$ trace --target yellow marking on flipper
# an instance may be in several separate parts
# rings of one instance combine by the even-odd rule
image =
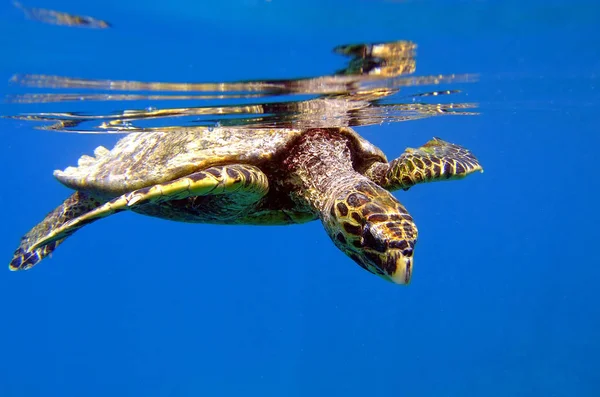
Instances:
[[[461,179],[474,172],[483,170],[476,157],[468,150],[460,146],[442,140],[438,138],[434,138],[419,148],[407,148],[400,157],[390,162],[383,181],[383,186],[392,190],[400,188],[405,190],[418,183],[442,181]]]
[[[136,206],[149,203],[156,204],[173,200],[180,200],[190,197],[233,193],[241,189],[245,189],[259,197],[263,196],[268,190],[268,181],[265,175],[256,167],[245,165],[231,165],[229,166],[213,167],[170,182],[140,189],[120,196],[88,212],[65,223],[41,238],[33,244],[31,250],[41,247],[57,240],[65,238],[80,228],[93,221]],[[238,178],[230,176],[230,172]]]
[[[47,216],[22,237],[19,245],[14,254],[9,266],[12,271],[30,269],[51,253],[63,240],[59,239],[36,249],[32,249],[32,244],[45,236],[56,227],[59,227],[74,217],[82,215],[98,207],[102,203],[85,192],[75,192],[60,205],[52,211],[46,215]]]

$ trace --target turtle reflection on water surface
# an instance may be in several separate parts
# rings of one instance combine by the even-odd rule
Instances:
[[[409,188],[418,183],[458,179],[482,169],[477,160],[467,149],[435,138],[418,149],[408,149],[398,158],[389,162],[381,151],[348,127],[307,129],[223,127],[212,129],[194,127],[176,131],[131,133],[120,140],[112,150],[99,146],[93,156],[82,156],[77,166],[53,173],[59,181],[77,191],[24,236],[9,265],[11,270],[29,269],[48,255],[69,236],[84,225],[117,212],[129,210],[146,215],[183,222],[228,224],[279,225],[300,223],[320,219],[334,244],[365,269],[395,283],[404,284],[410,282],[417,229],[412,218],[390,191]]]

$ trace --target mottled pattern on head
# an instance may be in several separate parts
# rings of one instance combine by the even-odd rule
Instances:
[[[418,232],[413,220],[404,207],[397,199],[386,190],[365,178],[356,182],[353,188],[336,197],[333,201],[328,213],[323,214],[323,223],[329,235],[335,244],[363,268],[388,280],[401,284],[407,284],[410,280],[412,273],[412,266],[413,250],[417,240]]]

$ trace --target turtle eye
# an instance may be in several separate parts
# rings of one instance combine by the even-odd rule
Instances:
[[[379,252],[385,252],[388,246],[386,239],[379,236],[375,229],[371,227],[370,223],[367,223],[364,227],[362,233],[361,244],[362,242],[363,247],[367,247],[375,250]]]

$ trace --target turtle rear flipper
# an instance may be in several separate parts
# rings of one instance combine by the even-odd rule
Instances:
[[[86,193],[78,191],[65,200],[63,203],[51,212],[38,224],[22,237],[20,245],[15,252],[9,265],[9,269],[14,271],[19,270],[25,270],[31,268],[52,252],[58,245],[62,243],[67,236],[60,239],[55,240],[43,245],[37,244],[55,230],[70,221],[96,208],[103,203]]]
[[[233,165],[211,167],[205,170],[196,172],[184,177],[136,190],[120,196],[82,212],[51,228],[44,228],[45,232],[36,233],[26,242],[29,252],[37,252],[45,247],[51,247],[50,251],[60,242],[84,226],[99,219],[122,211],[131,210],[144,205],[155,205],[175,200],[181,200],[191,197],[227,194],[235,198],[237,206],[248,206],[254,204],[267,193],[269,187],[266,175],[256,167],[248,165],[232,164]],[[39,262],[43,256],[35,262]]]

